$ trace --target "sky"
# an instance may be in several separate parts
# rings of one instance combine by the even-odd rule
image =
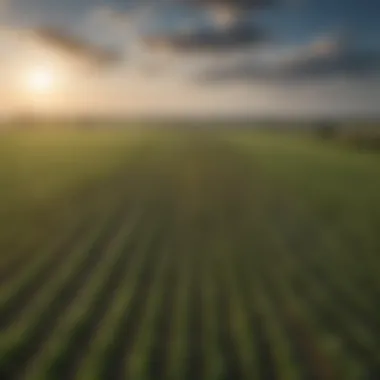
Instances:
[[[115,0],[0,0],[0,79],[3,85],[0,90],[1,114],[34,111],[43,113],[82,114],[152,115],[292,117],[357,116],[380,116],[380,1],[374,0]]]

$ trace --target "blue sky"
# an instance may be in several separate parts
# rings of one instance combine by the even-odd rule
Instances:
[[[301,0],[295,1],[295,5],[291,6],[274,7],[270,10],[266,10],[263,17],[274,34],[281,35],[285,41],[300,40],[304,40],[317,33],[325,32],[330,30],[345,29],[353,33],[360,43],[366,45],[370,43],[380,47],[380,25],[379,21],[380,11],[380,2],[376,0]]]
[[[231,0],[199,0],[200,6],[193,8],[178,5],[183,2],[189,4],[192,0],[165,1],[165,7],[157,5],[157,0],[148,20],[132,27],[136,9],[146,9],[142,1],[111,0],[6,0],[2,13],[3,26],[9,28],[56,27],[81,39],[101,46],[120,49],[127,58],[116,68],[99,74],[93,87],[104,93],[105,83],[109,92],[117,95],[119,109],[123,109],[122,97],[127,95],[112,87],[114,82],[133,83],[134,88],[149,92],[149,85],[167,91],[167,101],[162,109],[185,109],[189,112],[204,112],[204,104],[197,104],[193,93],[198,93],[202,101],[210,104],[209,111],[217,114],[227,104],[232,113],[270,113],[318,114],[380,114],[380,27],[380,0],[278,0],[274,5],[258,9],[254,6],[248,17],[246,8],[236,18],[248,18],[250,24],[262,30],[269,38],[263,43],[237,49],[233,52],[227,49],[217,54],[207,52],[207,60],[201,52],[179,54],[174,63],[160,65],[166,67],[162,74],[158,73],[158,78],[130,76],[131,68],[135,63],[134,50],[130,47],[131,34],[138,33],[142,39],[152,31],[175,47],[188,48],[189,44],[176,36],[184,26],[189,25],[193,34],[191,47],[204,46],[205,35],[199,33],[204,25],[214,30],[214,19],[207,6],[211,3],[220,5],[231,4]],[[229,47],[235,43],[224,44],[224,38],[231,38],[231,29],[225,29],[222,34],[219,28],[217,33],[212,31],[206,35],[208,49],[212,50],[214,42]],[[125,17],[125,26],[115,32],[114,17],[104,16],[108,13]],[[101,14],[100,22],[94,23],[94,17]],[[237,105],[234,109],[231,98],[232,92]],[[148,112],[153,103],[151,99],[146,106]],[[256,0],[246,0],[254,5]],[[162,106],[156,104],[156,112]]]
[[[373,43],[380,40],[380,2],[376,0],[277,0],[278,5],[270,7],[264,10],[254,11],[252,17],[266,24],[270,30],[288,40],[294,40],[303,39],[315,33],[319,33],[327,29],[346,28],[355,32],[364,44],[370,39]],[[70,24],[80,21],[83,14],[97,7],[103,6],[112,7],[120,11],[131,9],[133,3],[126,0],[30,0],[9,0],[9,4],[13,10],[14,20],[32,21],[37,20],[50,23],[54,22]],[[159,14],[160,18],[165,19],[165,14]]]

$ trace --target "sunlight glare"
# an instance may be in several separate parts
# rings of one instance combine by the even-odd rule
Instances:
[[[53,91],[56,83],[56,78],[55,74],[53,70],[47,67],[38,67],[30,71],[27,78],[27,85],[30,91],[36,94],[44,94],[49,93]]]

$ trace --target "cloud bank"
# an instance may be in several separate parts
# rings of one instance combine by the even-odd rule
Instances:
[[[79,60],[86,61],[88,64],[96,66],[107,66],[120,61],[121,55],[117,52],[94,45],[76,36],[70,34],[66,31],[63,31],[54,27],[45,26],[31,30],[31,37],[41,44],[53,50]]]
[[[269,81],[315,81],[328,79],[333,80],[340,77],[351,78],[362,78],[380,75],[380,53],[376,51],[361,49],[347,41],[340,36],[332,35],[318,38],[303,46],[271,46],[259,51],[240,57],[225,64],[213,65],[200,72],[196,79],[205,83],[232,81],[242,81],[247,82],[260,80]]]
[[[151,49],[168,50],[179,52],[192,52],[239,49],[248,46],[264,42],[267,39],[265,33],[257,27],[247,24],[240,23],[224,29],[208,29],[172,35],[151,36],[143,38],[143,42]]]

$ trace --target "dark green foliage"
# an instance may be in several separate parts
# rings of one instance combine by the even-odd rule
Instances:
[[[336,138],[339,134],[337,123],[326,121],[325,122],[321,122],[315,127],[316,129],[316,133],[319,138],[323,140],[332,140]]]

